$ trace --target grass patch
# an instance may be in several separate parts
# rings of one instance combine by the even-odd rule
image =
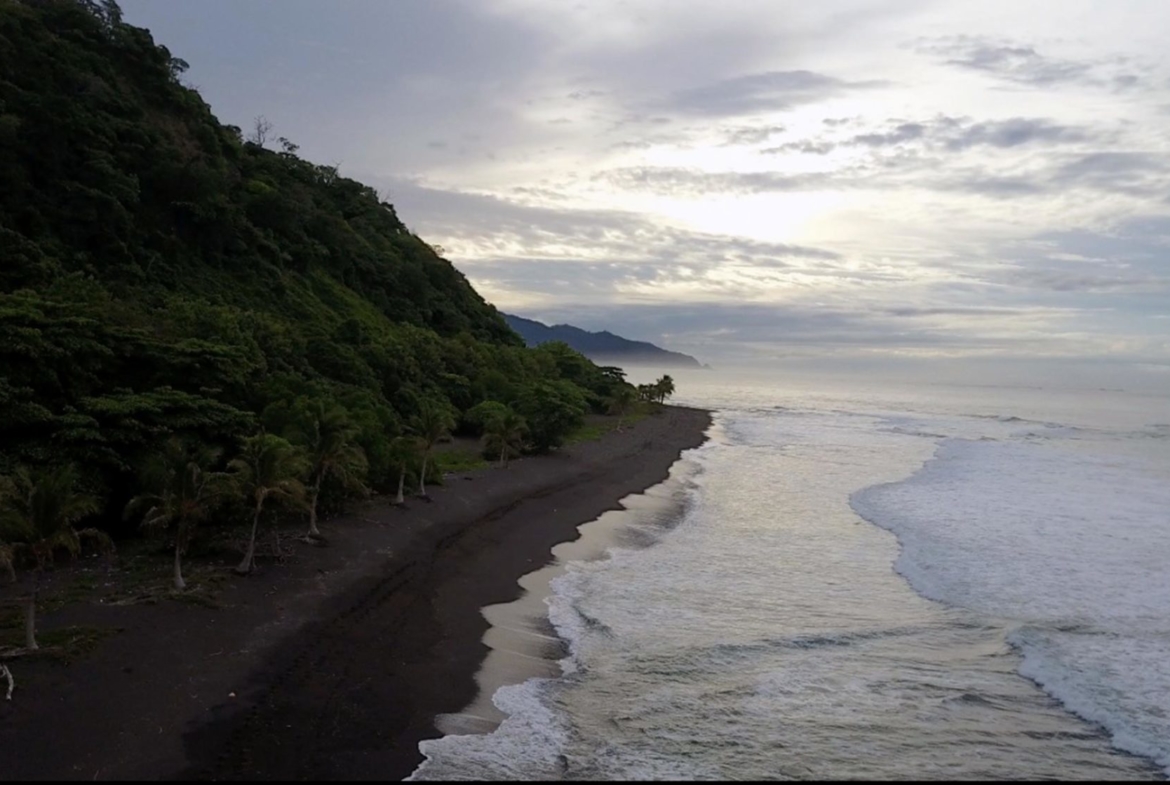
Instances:
[[[436,453],[434,457],[435,463],[441,472],[458,472],[484,468],[490,464],[484,459],[478,450],[466,449],[453,449]]]
[[[566,436],[564,444],[568,445],[595,440],[617,429],[619,418],[615,415],[591,416],[583,425]],[[653,413],[656,405],[639,402],[621,418],[622,430],[626,429]]]
[[[564,441],[565,445],[569,445],[598,439],[614,429],[616,426],[616,420],[612,425],[608,423],[585,423],[567,436]]]
[[[220,607],[218,597],[221,587],[230,577],[225,570],[197,564],[184,564],[183,572],[188,588],[183,591],[176,591],[173,587],[173,565],[169,554],[161,556],[143,552],[133,557],[115,577],[112,589],[103,599],[108,604],[126,605],[143,603],[150,604],[169,599],[177,602],[215,608]]]

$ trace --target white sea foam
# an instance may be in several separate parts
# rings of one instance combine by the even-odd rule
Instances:
[[[557,778],[564,770],[561,753],[567,737],[566,730],[558,714],[544,704],[543,695],[552,682],[545,679],[531,679],[522,684],[502,687],[493,695],[493,701],[499,709],[509,715],[491,734],[451,735],[421,742],[419,748],[427,760],[407,779],[411,781],[550,779]]]
[[[1155,467],[1134,462],[1130,457],[1071,450],[1052,438],[1042,441],[946,441],[923,469],[908,481],[871,487],[852,495],[852,504],[861,516],[896,533],[903,548],[895,566],[918,591],[931,598],[1012,621],[1021,626],[1012,638],[1025,655],[1022,672],[1083,717],[1108,727],[1119,747],[1170,764],[1170,569],[1170,488]]]
[[[1019,674],[1034,680],[1078,714],[1109,729],[1116,745],[1167,764],[1167,624],[1165,468],[1150,464],[1167,446],[1148,414],[1102,425],[1097,394],[1078,409],[1074,397],[1061,402],[1069,422],[1020,396],[989,402],[990,411],[932,397],[903,405],[888,397],[774,397],[755,389],[736,407],[735,390],[721,389],[715,439],[687,456],[690,503],[678,522],[645,521],[638,548],[612,549],[607,559],[572,564],[550,584],[549,617],[568,650],[559,679],[537,679],[498,691],[493,700],[509,717],[494,733],[426,741],[418,779],[976,778],[1150,778],[1149,765],[1111,750],[1108,736],[1072,716]],[[894,562],[919,593],[890,568]],[[864,524],[855,508],[882,528]]]

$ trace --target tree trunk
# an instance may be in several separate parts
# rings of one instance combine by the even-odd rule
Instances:
[[[395,501],[395,504],[400,505],[404,504],[405,463],[400,467],[400,477],[398,485],[397,494]]]
[[[500,466],[506,466],[507,450],[508,446],[506,440],[503,440],[500,456]]]
[[[261,514],[263,502],[263,497],[256,504],[249,543],[246,550],[245,556],[235,570],[236,574],[245,575],[250,574],[254,566],[255,544],[258,526],[258,522]]]
[[[419,496],[427,496],[425,485],[425,477],[428,455],[427,453],[424,453],[419,477],[420,483]]]
[[[39,592],[40,575],[40,571],[36,570],[34,585],[30,593],[26,613],[26,648],[30,650],[35,650],[39,648],[36,639],[36,603]]]
[[[186,584],[182,574],[181,565],[181,538],[177,536],[176,539],[174,557],[174,589],[181,591],[186,588]]]
[[[309,536],[314,537],[321,537],[317,524],[317,505],[322,477],[318,475],[312,488],[312,494],[310,508]]]

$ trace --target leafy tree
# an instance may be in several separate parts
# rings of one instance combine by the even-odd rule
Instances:
[[[564,380],[559,380],[552,382],[539,382],[526,389],[518,402],[517,408],[528,424],[530,438],[534,449],[542,454],[560,446],[568,434],[582,423],[584,415],[588,407],[583,394],[575,385]]]
[[[618,415],[618,422],[616,428],[618,431],[622,430],[623,419],[637,398],[637,394],[634,388],[629,385],[624,384],[616,389],[611,399],[610,412]]]
[[[306,451],[310,467],[310,485],[308,489],[309,527],[308,537],[317,539],[321,536],[317,523],[317,508],[322,483],[329,474],[338,477],[347,487],[364,490],[361,480],[369,467],[363,450],[355,441],[359,432],[350,419],[345,409],[339,406],[329,406],[319,400],[310,404],[301,427],[296,433],[297,441]]]
[[[418,415],[412,419],[412,428],[418,436],[421,452],[421,466],[419,474],[419,495],[426,498],[425,478],[428,460],[430,454],[435,444],[450,432],[455,425],[454,418],[447,407],[432,401],[427,401],[422,407]]]
[[[100,499],[77,490],[78,478],[76,469],[69,464],[57,468],[33,472],[21,467],[10,477],[0,478],[0,537],[30,554],[33,562],[34,584],[29,594],[26,609],[26,648],[38,649],[36,638],[36,605],[43,571],[52,565],[56,552],[62,549],[75,556],[81,551],[83,539],[93,539],[103,550],[113,547],[107,535],[95,529],[75,529],[74,524],[100,510]]]
[[[496,400],[485,400],[465,412],[462,418],[474,431],[478,435],[483,434],[489,422],[502,417],[510,410],[507,405]]]
[[[294,505],[303,502],[305,490],[299,479],[308,467],[303,453],[283,438],[269,434],[260,434],[243,440],[240,454],[229,462],[236,491],[253,505],[253,517],[248,544],[242,561],[234,570],[241,575],[251,574],[255,566],[255,544],[259,521],[265,504],[270,499],[275,502]]]
[[[509,454],[518,454],[524,443],[524,439],[528,432],[528,427],[523,417],[510,409],[506,409],[498,415],[487,420],[484,429],[487,448],[493,452],[498,451],[500,466],[506,466]]]
[[[603,376],[615,383],[624,383],[626,375],[625,371],[619,367],[615,366],[599,366],[597,370]]]
[[[130,517],[143,511],[142,526],[153,529],[174,529],[174,550],[173,583],[176,590],[186,589],[181,560],[200,523],[206,519],[214,504],[225,491],[224,475],[212,472],[211,467],[218,461],[222,450],[185,441],[178,437],[171,437],[162,451],[148,458],[142,473],[142,485],[147,491],[135,497],[126,505],[125,516]]]

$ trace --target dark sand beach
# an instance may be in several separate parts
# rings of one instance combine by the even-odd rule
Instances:
[[[706,411],[668,406],[663,412],[598,440],[570,446],[553,455],[451,476],[425,500],[412,499],[405,510],[377,500],[328,525],[329,547],[300,546],[288,564],[264,566],[254,577],[229,581],[216,608],[169,602],[145,606],[72,605],[42,620],[43,630],[77,624],[121,628],[90,654],[67,666],[45,660],[15,660],[18,688],[11,702],[0,701],[0,779],[402,779],[419,764],[418,741],[436,736],[435,715],[459,711],[476,697],[475,675],[488,650],[481,640],[488,626],[480,608],[515,599],[521,591],[516,579],[550,561],[553,545],[576,537],[576,527],[617,506],[619,499],[662,481],[682,450],[700,445],[711,419]]]

